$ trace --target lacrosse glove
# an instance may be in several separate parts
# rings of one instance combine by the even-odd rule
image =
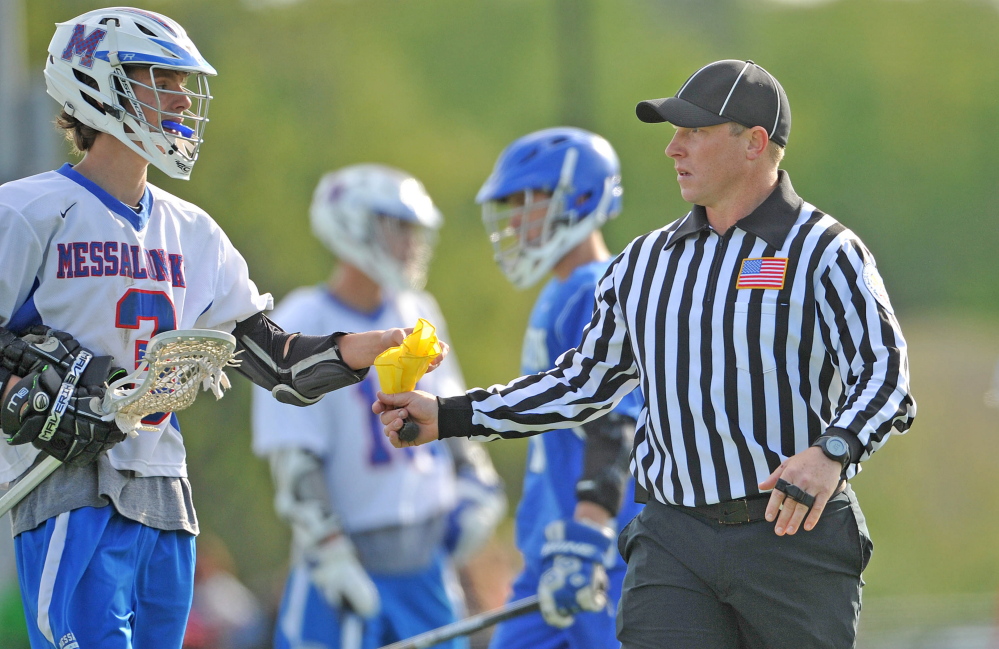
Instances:
[[[547,623],[558,628],[566,628],[574,622],[574,614],[584,611],[593,612],[602,610],[607,604],[607,591],[609,582],[605,568],[613,562],[614,533],[612,529],[572,520],[556,520],[545,528],[546,543],[542,546],[542,573],[538,588],[538,594],[541,613]]]
[[[380,607],[379,595],[376,587],[358,561],[353,544],[346,535],[341,534],[324,543],[310,553],[309,561],[312,582],[330,605],[336,607],[348,607],[354,612],[363,617],[370,617],[376,614]]]
[[[491,483],[486,483],[472,467],[466,467],[458,471],[456,488],[458,503],[449,515],[448,526],[444,541],[445,548],[457,566],[461,566],[487,542],[506,512],[507,502],[502,483],[498,479]]]
[[[0,367],[17,376],[23,377],[45,365],[52,367],[62,381],[82,350],[88,351],[70,334],[41,325],[36,325],[25,330],[19,338],[7,329],[0,328]],[[80,384],[101,386],[107,378],[107,368],[103,367],[103,372],[93,370],[84,372],[80,379]]]
[[[0,427],[7,436],[7,442],[13,445],[28,443],[65,463],[82,466],[92,463],[103,452],[124,440],[126,436],[113,421],[103,421],[101,404],[106,388],[95,385],[79,385],[60,397],[63,382],[59,372],[49,364],[29,373],[13,385],[7,397],[0,406]]]

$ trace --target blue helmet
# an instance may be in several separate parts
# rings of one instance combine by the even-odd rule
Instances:
[[[476,202],[483,206],[483,221],[494,248],[496,261],[511,282],[520,289],[531,286],[554,267],[569,251],[620,211],[622,190],[618,157],[609,142],[601,136],[578,128],[559,127],[538,131],[517,139],[502,152],[491,174],[477,194]]]

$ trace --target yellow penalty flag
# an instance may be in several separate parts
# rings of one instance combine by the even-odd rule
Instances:
[[[412,333],[406,337],[401,345],[386,350],[376,358],[374,364],[383,392],[390,394],[414,390],[417,382],[426,372],[432,360],[442,353],[442,347],[436,335],[434,326],[421,317],[416,324]]]

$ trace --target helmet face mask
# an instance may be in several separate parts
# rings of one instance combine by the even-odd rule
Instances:
[[[397,290],[409,288],[420,289],[425,285],[430,263],[437,238],[436,230],[389,214],[375,214],[372,219],[372,228],[371,247],[377,250],[375,256],[381,260],[386,269],[381,279],[375,278],[381,285]]]
[[[555,197],[544,191],[530,189],[493,201],[486,201],[482,207],[483,221],[494,250],[494,257],[501,269],[512,281],[526,271],[543,264],[549,255],[548,247],[561,224],[565,224],[567,220],[558,218],[565,213],[562,196]],[[526,263],[528,259],[533,260],[533,264]]]
[[[121,103],[140,126],[138,134],[133,129],[126,127],[126,136],[145,150],[148,141],[162,155],[176,155],[193,167],[208,119],[207,110],[210,99],[207,77],[203,74],[185,74],[179,84],[181,89],[157,88],[156,84],[177,75],[176,71],[158,66],[129,70],[128,74],[115,70],[115,90]],[[180,97],[184,98],[180,105],[190,102],[190,108],[182,108],[176,113],[167,107],[177,104]],[[153,98],[149,103],[138,97],[137,90]],[[187,90],[187,83],[197,84],[194,90]],[[149,83],[145,83],[137,77],[149,78]],[[140,133],[149,133],[148,140],[142,137]]]
[[[606,139],[581,129],[564,127],[538,131],[516,140],[504,150],[476,199],[482,206],[482,218],[500,268],[515,286],[522,289],[533,285],[552,269],[568,252],[620,211],[621,193],[618,158]]]
[[[65,112],[86,126],[113,136],[170,177],[188,180],[202,143],[210,97],[207,77],[216,74],[214,68],[206,62],[180,25],[161,14],[125,7],[95,10],[58,25],[49,47],[45,73],[47,92],[63,106]]]
[[[383,165],[361,164],[347,167],[325,175],[316,187],[310,212],[313,230],[318,239],[337,257],[361,270],[383,288],[395,291],[420,288],[424,286],[438,230],[444,220],[421,183],[407,173]]]

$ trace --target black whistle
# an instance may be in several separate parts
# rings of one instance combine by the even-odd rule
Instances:
[[[398,431],[398,437],[402,442],[410,443],[416,440],[419,434],[419,426],[407,418],[404,421],[403,427]]]

